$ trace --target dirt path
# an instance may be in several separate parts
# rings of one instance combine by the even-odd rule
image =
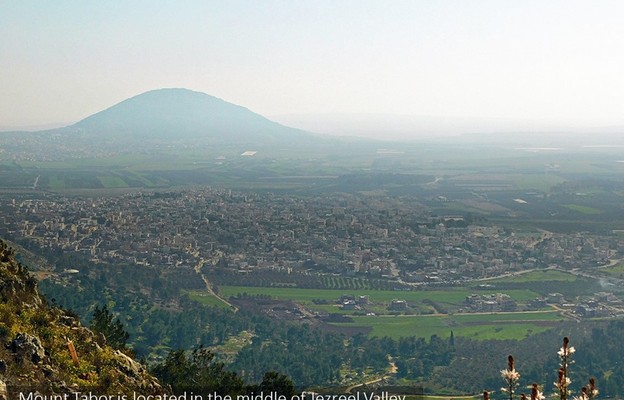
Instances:
[[[357,388],[381,382],[386,379],[390,378],[391,376],[396,374],[398,370],[394,361],[390,360],[389,363],[389,369],[388,374],[378,378],[361,383],[349,386],[345,389],[345,393],[352,393],[353,390]]]
[[[224,298],[215,293],[213,289],[211,284],[207,278],[201,271],[201,270],[205,262],[203,259],[195,266],[194,270],[198,273],[205,284],[206,289],[210,295],[215,297],[235,311],[238,311],[238,307],[235,306],[228,301]]]

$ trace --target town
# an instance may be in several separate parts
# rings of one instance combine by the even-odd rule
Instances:
[[[28,242],[50,250],[82,254],[95,264],[149,265],[167,268],[222,270],[252,282],[262,270],[287,275],[331,275],[382,279],[403,290],[420,285],[460,285],[467,282],[517,274],[535,269],[556,268],[571,271],[585,270],[617,260],[623,252],[623,243],[618,237],[576,233],[566,234],[538,230],[526,232],[484,224],[474,224],[459,215],[431,216],[426,208],[412,197],[383,197],[373,195],[337,193],[321,197],[303,197],[266,193],[239,193],[223,189],[203,188],[161,192],[134,192],[116,196],[86,197],[69,197],[47,192],[38,198],[15,195],[3,201],[1,235],[17,242]],[[466,300],[466,311],[514,311],[517,305],[503,293],[497,298],[482,298],[477,295]],[[579,316],[601,315],[605,309],[590,301],[576,306]],[[406,305],[399,299],[389,306],[391,310],[404,310]],[[342,304],[347,309],[355,306],[355,298]],[[71,272],[71,266],[66,266],[65,272]]]

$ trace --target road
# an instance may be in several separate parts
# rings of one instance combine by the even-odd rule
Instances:
[[[38,184],[40,177],[40,175],[38,175],[35,180],[33,184],[32,189],[37,189]]]
[[[353,390],[359,387],[361,387],[381,382],[391,377],[391,375],[392,375],[396,374],[398,370],[395,364],[391,359],[389,362],[389,369],[388,374],[385,375],[379,378],[374,379],[361,383],[350,386],[345,389],[345,393],[352,393]]]
[[[195,267],[194,270],[198,273],[205,284],[207,290],[210,295],[215,297],[235,311],[238,311],[238,307],[235,306],[228,301],[224,298],[215,293],[213,289],[211,284],[205,275],[201,271],[204,264],[205,260],[201,259]]]

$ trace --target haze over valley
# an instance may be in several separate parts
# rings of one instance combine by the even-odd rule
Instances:
[[[408,400],[468,397],[543,399],[541,392],[561,400],[623,397],[624,385],[621,338],[624,325],[624,155],[622,3],[614,1],[426,1],[235,2],[136,3],[8,3],[0,5],[0,87],[0,368],[0,398],[94,400],[322,400]]]
[[[11,241],[21,259],[41,281],[41,290],[58,304],[76,311],[87,325],[95,306],[108,304],[120,318],[131,348],[159,372],[175,349],[203,345],[229,369],[246,372],[247,380],[258,381],[273,367],[300,387],[354,385],[381,377],[393,385],[403,383],[435,392],[477,391],[499,372],[496,365],[479,380],[453,381],[450,377],[465,357],[480,351],[483,342],[501,354],[525,346],[547,348],[562,330],[590,343],[593,336],[578,327],[590,323],[610,333],[624,312],[622,284],[623,158],[621,144],[589,145],[602,138],[594,136],[588,142],[522,135],[463,136],[405,141],[338,138],[287,127],[237,105],[188,89],[160,89],[134,96],[71,125],[50,130],[0,133],[0,182],[3,222],[0,235]],[[324,344],[331,352],[303,348],[306,334],[347,345]],[[398,348],[408,345],[428,354],[424,367]],[[279,359],[280,340],[298,350],[299,357]],[[548,379],[544,369],[534,368],[527,373],[533,379]],[[367,347],[370,357],[354,358],[355,345]],[[155,373],[181,389],[185,380]],[[313,350],[319,363],[300,368]],[[608,393],[619,393],[619,384],[612,382]]]

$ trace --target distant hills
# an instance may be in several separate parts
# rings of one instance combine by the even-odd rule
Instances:
[[[306,148],[323,144],[329,140],[311,133],[279,124],[247,109],[201,92],[178,88],[169,88],[150,91],[125,100],[72,125],[48,130],[0,132],[0,159],[48,161],[74,159],[108,158],[115,155],[140,153],[147,154],[198,149],[217,151],[227,148],[239,153],[248,150]]]
[[[354,153],[358,147],[367,155],[379,148],[395,145],[391,141],[415,139],[420,133],[420,141],[457,145],[461,143],[493,144],[517,147],[534,147],[605,146],[624,145],[620,129],[545,131],[533,126],[525,126],[525,130],[512,131],[498,130],[498,124],[488,125],[483,121],[451,119],[401,119],[394,116],[378,116],[353,115],[346,119],[351,122],[344,125],[345,117],[327,115],[318,120],[327,122],[328,126],[302,123],[298,125],[316,132],[384,138],[388,143],[357,138],[339,138],[312,133],[280,124],[243,107],[203,93],[181,88],[170,88],[149,91],[125,100],[69,126],[32,132],[0,132],[0,160],[56,161],[71,159],[100,159],[123,155],[142,153],[148,156],[201,151],[219,156],[250,154],[274,155],[277,150],[290,157],[294,149],[307,158],[314,150],[325,155],[330,148],[336,157]],[[455,133],[475,132],[458,136],[445,136],[449,129]],[[344,132],[333,129],[339,125],[344,126]],[[286,123],[292,123],[296,120],[280,119]]]
[[[363,113],[325,113],[323,114],[293,114],[275,115],[270,117],[281,123],[321,134],[402,141],[438,141],[450,143],[464,142],[479,143],[523,143],[527,145],[544,144],[560,146],[623,143],[624,126],[602,126],[574,121],[560,122],[551,122],[544,120],[527,120],[507,118],[462,117]]]
[[[312,135],[300,130],[283,126],[245,108],[206,94],[185,89],[174,88],[154,90],[132,97],[63,129],[67,131],[77,131],[86,136],[103,137],[114,139],[128,138],[151,139],[199,139],[219,143],[290,143],[300,140],[310,140]]]

